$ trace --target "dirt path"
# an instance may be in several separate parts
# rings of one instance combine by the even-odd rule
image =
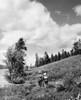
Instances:
[[[2,88],[9,85],[10,83],[5,79],[5,75],[7,71],[7,69],[0,69],[0,88]]]

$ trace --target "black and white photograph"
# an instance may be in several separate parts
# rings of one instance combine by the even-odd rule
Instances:
[[[81,0],[0,0],[0,100],[81,100]]]

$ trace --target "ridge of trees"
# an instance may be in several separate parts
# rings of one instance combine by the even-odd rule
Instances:
[[[62,52],[58,52],[57,54],[54,54],[52,53],[50,58],[48,54],[45,50],[44,55],[43,57],[39,57],[37,53],[36,52],[35,58],[36,56],[35,67],[37,67],[48,64],[54,62],[67,58],[71,56],[72,56],[76,55],[81,54],[81,39],[79,39],[79,40],[74,42],[73,45],[72,49],[69,51],[69,52],[63,49],[62,48]]]

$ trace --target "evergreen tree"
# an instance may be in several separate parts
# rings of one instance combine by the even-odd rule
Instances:
[[[79,48],[79,54],[81,54],[81,39],[79,39],[79,46],[78,44]]]
[[[58,53],[57,57],[58,55],[58,60],[62,59],[61,58],[61,55],[59,51]]]
[[[74,55],[77,55],[79,52],[78,41],[76,43],[75,41],[73,45]]]
[[[71,51],[71,55],[74,55],[81,54],[81,39],[79,39],[79,40],[74,42],[73,47]]]
[[[46,51],[44,54],[44,63],[46,64],[50,63],[50,59],[48,54],[47,53]]]
[[[35,63],[35,67],[39,67],[39,57],[37,53],[35,55],[36,59]]]
[[[56,53],[54,57],[56,62],[57,60],[58,62],[58,57]]]
[[[68,57],[70,57],[71,56],[69,52],[67,52]]]
[[[23,38],[18,39],[20,40],[15,44],[15,50],[13,60],[14,63],[16,68],[18,68],[16,70],[19,75],[20,73],[20,75],[24,73],[24,69],[25,61],[24,57],[26,56],[25,51],[27,51],[27,47],[26,46]]]
[[[6,56],[5,62],[7,67],[8,67],[10,75],[11,80],[13,83],[14,78],[21,77],[24,75],[24,68],[25,62],[24,57],[26,56],[25,52],[27,49],[26,45],[25,47],[25,43],[23,39],[24,38],[20,38],[19,40],[15,45],[8,48],[7,52],[5,58]]]
[[[51,55],[50,61],[51,63],[55,61],[53,53]]]
[[[63,50],[62,51],[61,59],[67,58],[68,56],[68,55],[67,51]]]
[[[68,52],[66,51],[64,51],[65,58],[69,57],[68,56]]]
[[[45,65],[44,64],[44,59],[41,57],[39,60],[39,66]]]
[[[61,59],[64,59],[65,57],[63,48],[62,50]]]
[[[69,52],[71,52],[71,56],[75,55],[74,54],[74,50],[73,49]]]

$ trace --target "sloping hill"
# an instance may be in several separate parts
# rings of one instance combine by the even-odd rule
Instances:
[[[40,67],[34,68],[33,68],[28,72],[33,74],[32,77],[36,76],[38,74],[36,74],[39,70],[43,70],[48,71],[48,75],[50,79],[51,81],[51,79],[66,78],[66,76],[70,77],[71,74],[74,74],[75,76],[80,74],[81,72],[81,55],[76,55],[78,56],[73,56],[59,61],[46,65]]]
[[[72,67],[73,68],[79,66],[81,66],[81,55],[77,55],[75,56],[74,56],[67,58],[64,59],[56,62],[45,65],[37,68],[34,68],[34,70],[38,70],[42,69],[47,70],[57,68],[55,67],[62,68],[71,68]]]

